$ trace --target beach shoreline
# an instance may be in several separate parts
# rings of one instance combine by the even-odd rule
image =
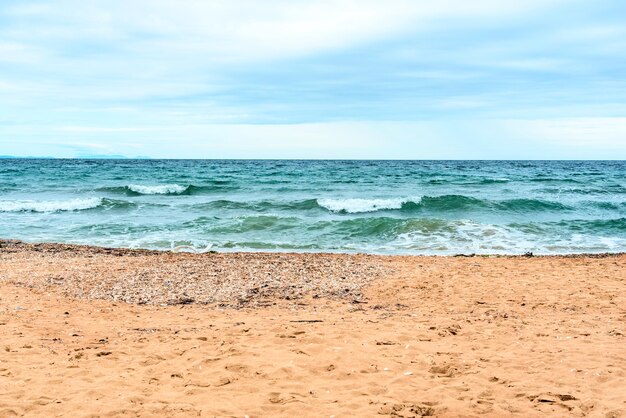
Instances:
[[[8,248],[12,246],[31,246],[43,248],[47,247],[72,251],[117,252],[121,254],[129,254],[133,253],[144,254],[236,254],[260,254],[269,255],[273,254],[294,255],[318,254],[323,255],[344,255],[351,256],[358,255],[380,257],[423,257],[444,258],[467,257],[505,258],[552,257],[575,258],[585,257],[600,258],[626,255],[626,251],[576,252],[550,253],[544,253],[529,251],[525,252],[497,253],[462,252],[454,253],[441,252],[423,253],[398,252],[394,253],[389,253],[369,251],[348,251],[344,250],[330,251],[326,250],[292,249],[288,250],[284,249],[226,249],[222,248],[214,249],[200,249],[186,245],[176,246],[170,249],[120,246],[92,245],[72,242],[27,240],[14,238],[0,238],[0,248]]]
[[[144,250],[111,249],[63,244],[28,244],[17,241],[0,241],[0,331],[3,336],[0,357],[0,416],[294,416],[526,416],[623,416],[626,412],[626,356],[626,253],[552,256],[392,256],[322,253],[178,253]]]

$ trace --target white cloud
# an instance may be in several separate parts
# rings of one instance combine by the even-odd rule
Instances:
[[[284,58],[340,49],[381,39],[407,31],[423,31],[442,21],[457,19],[460,24],[472,24],[487,19],[498,19],[508,16],[518,17],[528,12],[546,8],[563,1],[533,0],[515,3],[490,0],[442,0],[435,2],[424,0],[323,0],[314,2],[289,0],[257,1],[248,0],[230,1],[205,1],[201,0],[171,1],[156,0],[110,1],[65,1],[56,3],[54,7],[16,6],[12,12],[19,18],[26,16],[37,24],[13,29],[8,33],[21,38],[45,41],[59,39],[67,41],[102,40],[119,42],[118,48],[130,50],[150,48],[159,53],[166,51],[176,56],[191,53],[210,53],[209,60],[220,61],[233,61]]]
[[[12,150],[33,148],[26,143],[42,145],[41,153],[63,144],[107,144],[107,149],[130,153],[127,143],[157,156],[287,157],[442,158],[532,158],[532,151],[552,147],[550,158],[569,158],[571,149],[604,147],[624,156],[624,118],[570,118],[574,116],[624,115],[623,82],[617,74],[625,61],[613,53],[624,46],[623,27],[606,25],[602,17],[571,21],[568,13],[552,13],[555,5],[568,12],[584,3],[579,0],[535,0],[512,2],[497,0],[322,0],[316,1],[276,0],[264,1],[64,0],[51,4],[16,1],[0,10],[0,63],[5,64],[0,85],[3,124],[11,127],[0,127],[0,145]],[[248,122],[285,122],[312,122],[308,124],[244,125]],[[372,122],[367,119],[396,119],[404,122]],[[363,122],[322,123],[331,120],[359,120]],[[609,55],[593,60],[588,57],[603,51]],[[522,145],[506,145],[506,138]]]
[[[621,157],[626,156],[626,117],[597,117],[593,118],[570,118],[539,120],[512,120],[503,122],[506,129],[511,135],[527,137],[559,144],[563,146],[600,148],[619,150],[624,153]],[[620,158],[619,154],[613,156]]]
[[[37,62],[41,56],[40,51],[38,51],[34,48],[19,42],[0,42],[0,62],[26,64],[32,64]]]
[[[112,127],[90,126],[63,126],[57,129],[62,132],[83,133],[98,133],[121,132],[142,132],[153,131],[161,129],[156,127]]]

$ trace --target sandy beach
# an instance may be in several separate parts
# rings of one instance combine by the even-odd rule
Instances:
[[[315,254],[223,253],[190,254],[106,249],[58,244],[30,244],[0,240],[0,417],[21,416],[101,417],[106,416],[222,417],[303,416],[322,417],[375,416],[500,417],[567,416],[626,417],[626,255],[525,257],[429,257]]]

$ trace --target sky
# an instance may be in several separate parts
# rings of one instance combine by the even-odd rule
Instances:
[[[619,0],[531,0],[507,2],[499,0],[317,0],[249,0],[153,0],[59,1],[0,0],[0,155],[70,157],[120,155],[129,157],[180,158],[476,159],[626,159],[626,2]]]

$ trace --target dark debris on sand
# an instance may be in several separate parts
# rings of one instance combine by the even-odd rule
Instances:
[[[273,253],[205,253],[197,254],[144,250],[105,248],[65,244],[32,244],[6,240],[0,242],[0,268],[0,279],[33,289],[61,291],[64,295],[76,298],[109,300],[140,304],[177,305],[195,304],[216,304],[233,307],[252,306],[276,299],[295,300],[305,296],[360,299],[363,286],[375,279],[389,275],[392,270],[386,258],[366,255]]]

